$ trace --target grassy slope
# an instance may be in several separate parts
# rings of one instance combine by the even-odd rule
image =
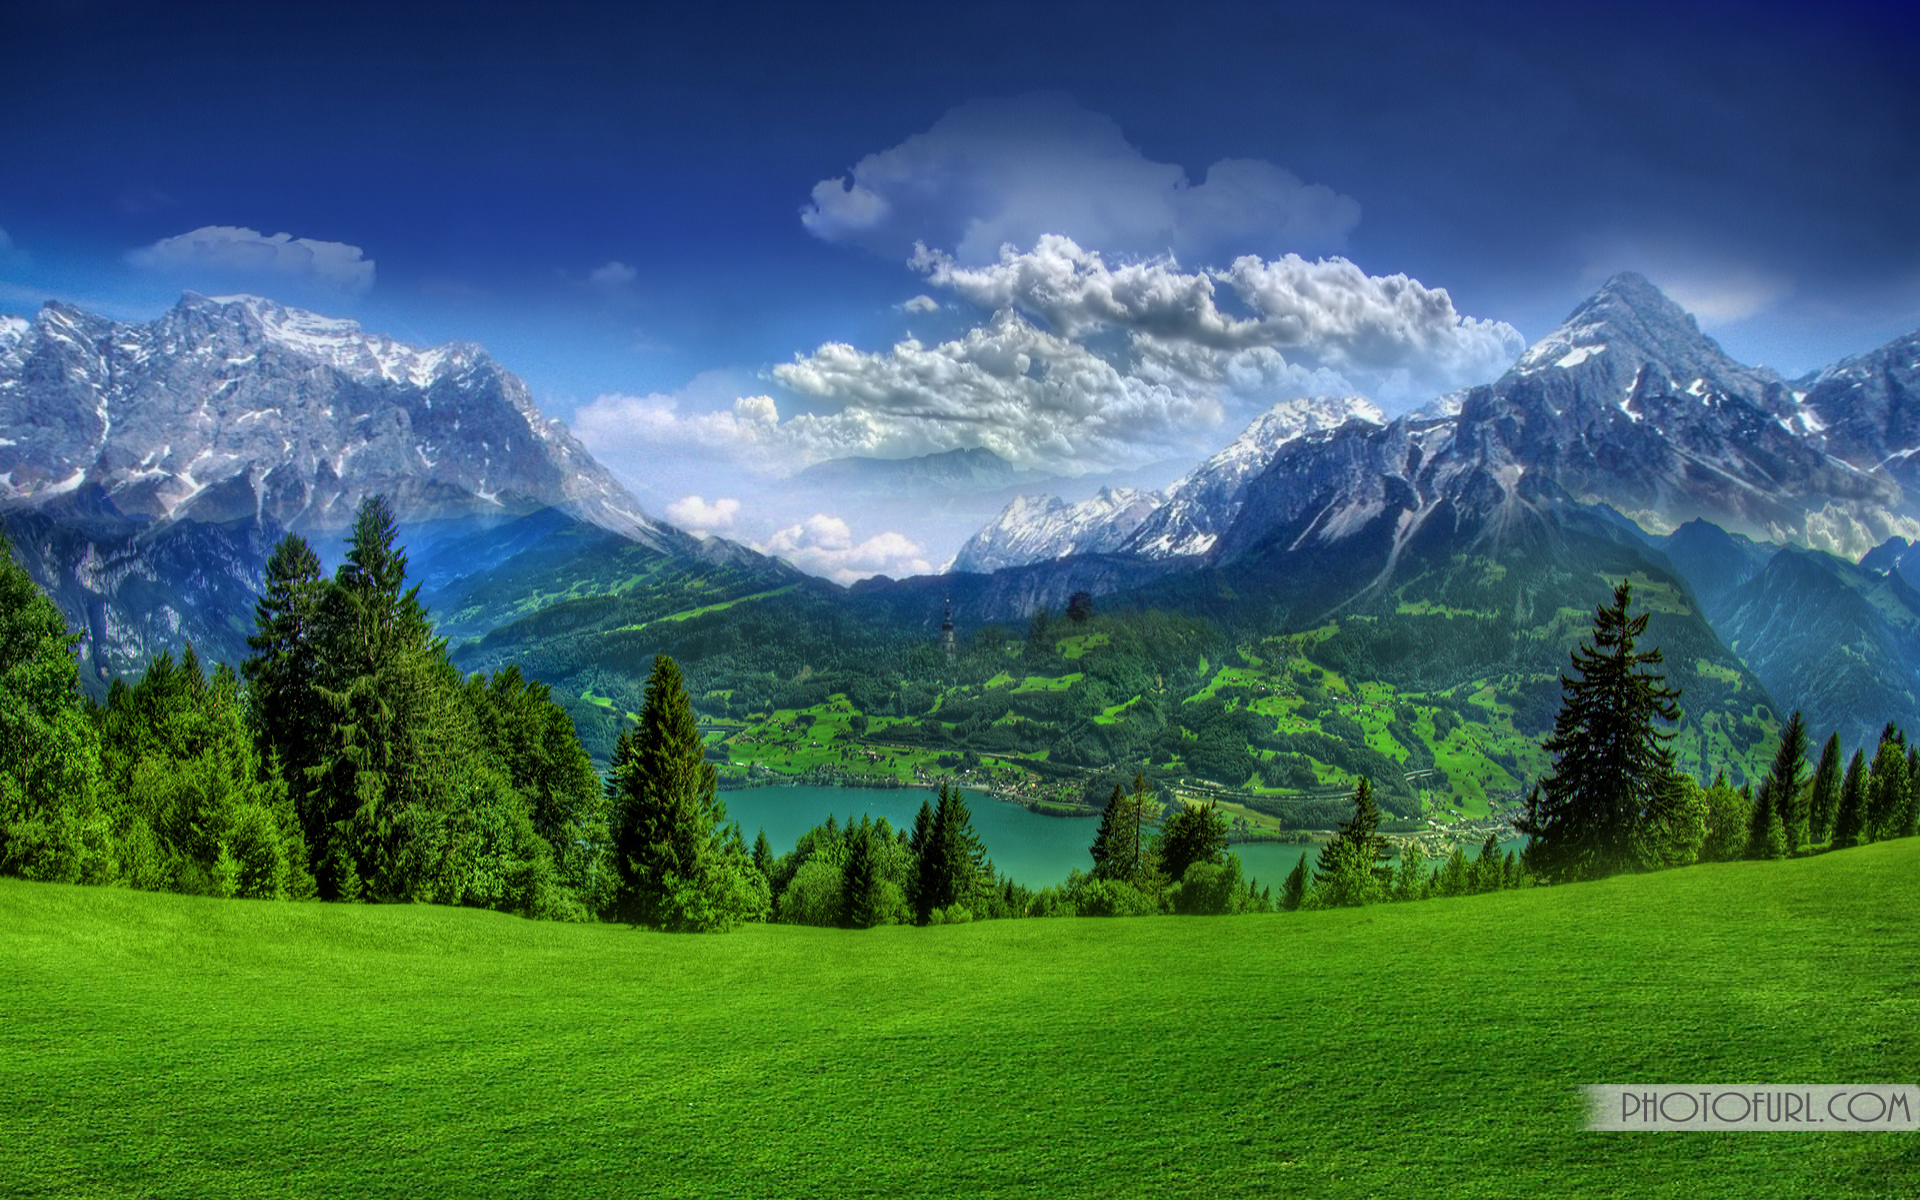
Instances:
[[[762,926],[712,938],[537,924],[481,912],[426,908],[275,905],[0,882],[0,1096],[6,1097],[0,1173],[10,1195],[969,1195],[1793,1195],[1895,1195],[1920,1178],[1920,1139],[1900,1134],[1583,1134],[1578,1086],[1590,1082],[1910,1082],[1920,1075],[1920,842],[1910,840],[1789,863],[1705,867],[1581,886],[1394,907],[1260,918],[1033,921],[860,933]]]

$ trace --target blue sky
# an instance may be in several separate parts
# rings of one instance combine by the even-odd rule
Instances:
[[[795,465],[845,452],[895,456],[983,444],[1032,469],[1078,474],[1198,457],[1272,401],[1314,391],[1365,391],[1390,411],[1489,377],[1615,270],[1640,269],[1688,306],[1734,355],[1796,374],[1920,327],[1920,91],[1912,73],[1920,22],[1886,5],[1266,3],[407,6],[401,15],[344,3],[228,6],[54,0],[1,18],[0,310],[26,314],[48,297],[144,319],[183,290],[260,292],[418,342],[479,341],[652,503],[760,543],[819,549],[819,569],[849,573],[944,559],[951,534],[885,528],[843,511],[809,533],[777,483]]]

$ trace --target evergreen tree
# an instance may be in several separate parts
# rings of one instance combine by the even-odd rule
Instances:
[[[1531,836],[1529,865],[1553,879],[1592,878],[1658,861],[1667,855],[1675,809],[1680,799],[1673,784],[1678,771],[1667,743],[1675,735],[1654,723],[1679,721],[1678,691],[1664,686],[1664,678],[1645,669],[1662,661],[1660,650],[1635,652],[1635,641],[1644,634],[1651,613],[1629,618],[1630,584],[1623,580],[1615,589],[1613,603],[1596,609],[1592,643],[1583,643],[1571,657],[1578,679],[1562,675],[1563,702],[1551,737],[1542,746],[1555,757],[1553,772],[1529,798],[1526,814],[1515,828]]]
[[[1436,894],[1447,897],[1462,896],[1471,892],[1471,866],[1462,848],[1456,845],[1439,871],[1435,883]]]
[[[57,607],[41,593],[0,536],[0,872],[37,880],[109,882],[118,874],[106,817],[99,809],[99,739],[81,701],[75,652],[81,636],[69,632]]]
[[[1824,747],[1809,790],[1808,809],[1808,842],[1814,845],[1826,844],[1831,838],[1835,818],[1839,805],[1843,768],[1841,743],[1837,731],[1831,734]]]
[[[1137,774],[1131,793],[1116,783],[1090,851],[1094,861],[1094,877],[1140,884],[1147,873],[1146,851],[1147,807],[1150,802],[1150,788],[1142,774]]]
[[[1090,851],[1094,866],[1093,871],[1094,878],[1111,878],[1111,865],[1114,855],[1115,826],[1121,815],[1126,799],[1125,789],[1116,783],[1101,817]]]
[[[1920,746],[1909,747],[1907,761],[1909,785],[1892,817],[1890,837],[1911,837],[1920,832]]]
[[[1160,869],[1168,880],[1178,881],[1184,878],[1189,867],[1196,863],[1223,864],[1225,859],[1227,843],[1227,823],[1214,802],[1210,801],[1204,805],[1175,804],[1176,811],[1164,824],[1157,842],[1157,858]]]
[[[1421,899],[1424,895],[1427,867],[1424,852],[1417,841],[1409,840],[1402,849],[1399,864],[1395,873],[1393,897],[1396,901],[1411,901]]]
[[[1505,862],[1500,853],[1496,836],[1490,832],[1484,842],[1479,853],[1470,870],[1470,888],[1475,894],[1499,890],[1503,886],[1505,877]]]
[[[317,689],[322,676],[321,607],[327,585],[318,556],[301,537],[289,533],[276,545],[265,567],[265,591],[255,606],[255,632],[247,638],[252,653],[241,669],[248,684],[263,758],[277,761],[303,826],[304,840],[315,847],[325,844],[322,808],[308,802],[309,771],[318,764],[325,725],[323,704]]]
[[[887,915],[881,892],[884,882],[877,865],[873,833],[865,822],[848,837],[849,853],[843,872],[840,924],[849,928],[864,929],[885,923]]]
[[[553,700],[549,686],[523,678],[517,666],[508,665],[489,680],[476,674],[465,685],[465,697],[480,731],[480,745],[520,797],[536,834],[550,846],[560,884],[576,896],[587,912],[599,912],[611,905],[618,878],[607,858],[610,839],[604,791],[567,711]]]
[[[764,915],[767,895],[754,886],[759,874],[752,871],[736,827],[730,827],[718,796],[716,769],[707,759],[683,677],[673,658],[656,656],[645,690],[637,727],[618,741],[608,782],[615,860],[621,879],[618,904],[623,915],[639,924],[678,930],[723,930]]]
[[[771,879],[774,865],[774,858],[768,838],[763,828],[758,831],[752,851],[752,860],[755,867],[765,877]]]
[[[1280,907],[1282,911],[1295,911],[1299,909],[1305,897],[1307,886],[1306,856],[1303,852],[1284,882]]]
[[[914,900],[917,922],[925,924],[936,910],[948,910],[959,904],[971,909],[977,905],[982,882],[990,884],[994,874],[983,847],[971,826],[970,812],[959,789],[942,782],[918,856]]]
[[[1315,883],[1330,906],[1358,906],[1381,899],[1385,891],[1379,866],[1388,856],[1388,842],[1377,832],[1382,815],[1374,799],[1370,779],[1362,775],[1357,784],[1353,799],[1353,811],[1332,840],[1322,849],[1315,871]]]
[[[1883,734],[1869,772],[1863,841],[1876,841],[1895,836],[1909,792],[1910,783],[1903,735],[1889,723]]]
[[[1789,719],[1769,772],[1762,785],[1762,793],[1768,797],[1770,812],[1779,819],[1789,854],[1807,843],[1809,820],[1804,794],[1806,758],[1808,736],[1802,715],[1797,709]]]
[[[1867,813],[1867,766],[1863,750],[1856,750],[1847,770],[1841,790],[1841,797],[1836,813],[1831,841],[1831,849],[1846,849],[1863,843]]]
[[[246,720],[235,673],[223,664],[209,680],[190,643],[178,664],[163,650],[132,688],[116,681],[101,715],[103,779],[116,801],[113,833],[121,851],[123,882],[135,887],[254,898],[306,898],[312,891],[304,839],[282,778],[261,766],[256,739]]]
[[[1746,857],[1750,859],[1777,859],[1786,857],[1789,851],[1786,829],[1779,805],[1776,801],[1776,785],[1772,777],[1763,781],[1751,813]]]
[[[470,826],[479,812],[514,808],[496,771],[475,769],[481,746],[472,713],[460,695],[461,682],[417,597],[418,587],[403,591],[407,558],[394,543],[395,519],[383,496],[369,496],[359,505],[345,560],[319,603],[321,676],[315,686],[321,713],[316,762],[306,769],[305,826],[318,832],[311,850],[323,897],[465,902],[474,852],[489,836]]]

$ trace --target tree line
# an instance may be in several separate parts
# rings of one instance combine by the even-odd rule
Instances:
[[[1055,887],[1030,889],[996,873],[959,790],[943,786],[906,831],[872,820],[818,826],[777,858],[762,833],[750,849],[719,798],[682,672],[670,656],[655,657],[636,725],[620,730],[606,777],[597,776],[566,712],[515,667],[464,677],[416,597],[386,501],[372,496],[360,506],[340,568],[329,578],[309,545],[290,534],[273,551],[242,670],[160,654],[137,683],[114,682],[103,705],[81,695],[73,651],[79,640],[8,552],[0,560],[0,872],[36,879],[257,898],[453,903],[558,919],[618,919],[662,929],[724,929],[755,920],[865,927],[1030,916],[1242,913],[1417,899],[1703,861],[1802,854],[1913,834],[1920,815],[1920,750],[1889,724],[1870,763],[1861,750],[1843,770],[1837,734],[1809,771],[1807,730],[1796,712],[1759,788],[1702,787],[1678,770],[1668,749],[1679,696],[1653,671],[1661,652],[1635,650],[1648,616],[1630,617],[1628,584],[1596,612],[1593,640],[1577,649],[1548,749],[1556,769],[1536,787],[1519,828],[1533,838],[1522,858],[1501,854],[1491,836],[1475,861],[1459,850],[1430,869],[1412,844],[1393,862],[1370,778],[1360,777],[1349,816],[1309,873],[1304,856],[1277,898],[1245,878],[1215,805],[1161,807],[1144,776],[1113,788],[1089,851],[1093,866]]]

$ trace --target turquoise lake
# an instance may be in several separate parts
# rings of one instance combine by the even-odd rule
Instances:
[[[910,828],[920,804],[934,799],[934,793],[921,789],[867,789],[804,785],[747,789],[720,793],[730,819],[738,821],[749,844],[763,828],[776,854],[788,852],[802,833],[833,816],[842,824],[866,814],[887,819],[895,828]],[[965,794],[975,832],[981,837],[997,869],[1021,884],[1036,888],[1064,882],[1072,869],[1091,870],[1090,846],[1097,828],[1097,819],[1046,817],[969,790]],[[1296,845],[1253,843],[1230,847],[1240,858],[1247,875],[1276,890],[1306,848]]]

